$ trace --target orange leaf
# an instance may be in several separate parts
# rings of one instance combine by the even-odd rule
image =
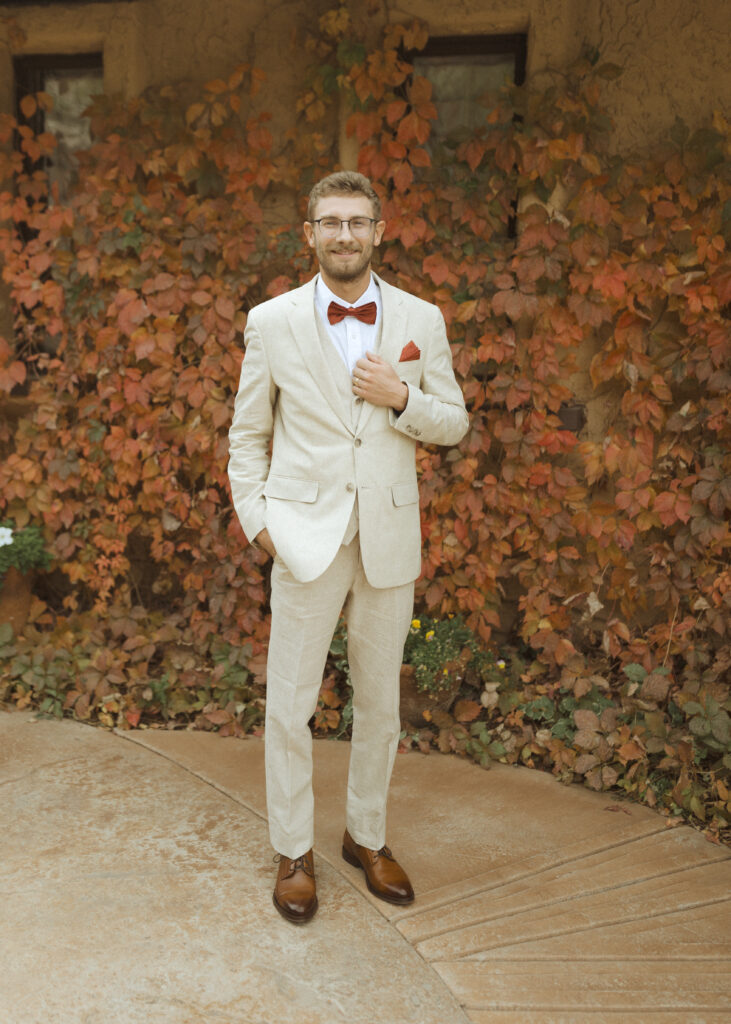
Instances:
[[[402,117],[406,110],[407,106],[406,102],[402,100],[397,100],[388,104],[386,111],[386,119],[389,124],[393,124]]]
[[[439,252],[431,254],[425,258],[422,265],[422,269],[424,273],[429,275],[435,285],[439,285],[447,281],[449,274],[449,268],[442,253]]]
[[[411,183],[413,179],[413,172],[411,166],[405,162],[398,162],[392,173],[393,180],[396,187],[400,192],[405,191]]]
[[[20,101],[20,107],[23,114],[27,119],[32,118],[37,109],[37,103],[35,97],[31,95],[25,95]]]
[[[634,740],[630,740],[617,749],[617,754],[623,761],[638,760],[644,757],[645,752],[641,746]]]
[[[483,709],[481,704],[477,702],[469,700],[459,700],[456,705],[453,713],[456,720],[460,722],[469,722],[477,718]]]
[[[226,320],[231,321],[233,320],[235,313],[235,307],[233,301],[227,296],[220,296],[216,299],[215,306],[216,313]]]
[[[232,717],[230,713],[223,709],[216,709],[204,715],[204,716],[211,724],[218,725],[222,725],[231,721]]]

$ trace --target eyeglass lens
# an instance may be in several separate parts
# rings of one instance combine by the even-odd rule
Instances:
[[[340,232],[342,225],[348,224],[353,235],[364,235],[368,234],[371,228],[372,221],[368,218],[353,218],[349,220],[342,220],[338,218],[324,218],[319,220],[320,230],[327,235],[336,235]]]

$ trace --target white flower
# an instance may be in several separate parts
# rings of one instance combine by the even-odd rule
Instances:
[[[7,545],[13,544],[13,532],[11,528],[5,527],[0,527],[0,547]]]

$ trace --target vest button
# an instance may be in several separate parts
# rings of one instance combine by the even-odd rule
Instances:
[[[350,492],[354,492],[355,486],[352,482],[348,482],[346,485],[346,491]]]
[[[354,442],[354,446],[359,448],[362,444],[362,439],[360,438],[355,438]]]

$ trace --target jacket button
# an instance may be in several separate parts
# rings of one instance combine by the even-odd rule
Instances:
[[[354,446],[359,448],[362,444],[362,439],[357,437],[354,441]]]
[[[359,404],[363,402],[363,398],[359,396],[360,397],[356,397],[355,400],[356,404]]]
[[[346,485],[346,491],[350,492],[354,491],[355,487],[355,486],[352,482],[348,482]]]

